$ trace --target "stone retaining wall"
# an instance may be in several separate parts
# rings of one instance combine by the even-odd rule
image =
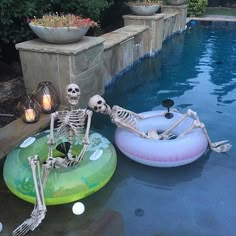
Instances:
[[[105,65],[106,71],[105,73],[109,75],[107,80],[105,80],[105,86],[108,85],[113,77],[133,63],[135,61],[144,56],[149,52],[149,28],[146,26],[141,26],[129,25],[131,26],[126,26],[115,31],[105,34],[101,36],[104,40],[104,57],[103,57]]]
[[[111,82],[113,77],[142,57],[146,55],[151,55],[162,48],[162,42],[177,32],[182,32],[185,27],[187,9],[187,5],[181,6],[162,6],[163,13],[159,13],[152,16],[143,16],[127,15],[123,16],[125,26],[115,31],[103,35],[99,37],[85,37],[77,43],[69,44],[49,44],[37,39],[17,44],[16,47],[20,53],[23,75],[27,93],[31,93],[37,86],[39,82],[46,81],[51,81],[59,95],[62,105],[66,105],[65,96],[64,92],[66,85],[73,82],[78,84],[81,89],[81,96],[80,107],[86,107],[89,98],[95,94],[103,94],[105,86]]]

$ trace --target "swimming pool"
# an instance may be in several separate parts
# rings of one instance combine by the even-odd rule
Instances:
[[[71,211],[72,204],[48,207],[48,211],[45,220],[31,235],[78,235],[78,229],[95,215],[105,209],[109,208],[121,213],[124,224],[124,235],[147,236],[203,236],[234,236],[236,232],[236,203],[235,199],[236,193],[235,181],[236,177],[235,145],[236,87],[236,24],[232,23],[197,22],[189,27],[183,34],[175,35],[172,39],[165,42],[162,50],[156,57],[144,59],[121,77],[111,86],[107,88],[104,97],[110,106],[117,105],[138,112],[151,110],[162,109],[161,101],[167,98],[173,99],[176,107],[183,113],[189,108],[197,112],[201,120],[205,124],[212,141],[229,139],[233,146],[227,154],[208,152],[198,160],[188,165],[176,168],[158,168],[142,165],[131,160],[124,156],[117,150],[118,158],[118,164],[114,175],[108,184],[98,192],[82,200],[86,208],[85,214],[78,216],[74,216]],[[9,235],[11,231],[26,219],[32,211],[32,205],[17,198],[7,191],[0,193],[0,221],[4,226],[3,235]],[[93,128],[104,135],[113,142],[113,136],[115,128],[110,122],[108,118],[94,113],[93,120]]]
[[[131,162],[120,155],[120,162],[116,174],[121,179],[114,192],[114,196],[117,196],[117,203],[109,198],[110,204],[116,204],[115,208],[123,213],[127,235],[189,235],[236,235],[236,227],[234,223],[236,204],[234,198],[236,193],[235,182],[236,176],[235,145],[236,136],[235,132],[236,94],[236,23],[208,22],[196,23],[190,24],[185,33],[177,36],[163,45],[163,49],[157,57],[145,60],[139,65],[135,65],[134,69],[117,80],[115,84],[107,89],[105,99],[111,106],[115,104],[137,112],[162,109],[161,101],[168,97],[175,101],[175,107],[184,112],[189,108],[197,112],[201,121],[205,124],[212,141],[216,141],[228,138],[233,146],[227,154],[220,154],[209,151],[197,161],[189,165],[177,168],[167,169],[152,168]],[[113,131],[110,123],[105,125],[97,124],[99,128],[112,138]],[[144,211],[144,216],[136,217],[133,210],[140,206]]]

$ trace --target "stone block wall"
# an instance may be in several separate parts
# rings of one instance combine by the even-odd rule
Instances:
[[[161,49],[162,47],[162,42],[163,40],[162,33],[164,29],[164,14],[155,14],[151,16],[146,16],[128,15],[124,15],[123,17],[125,26],[130,25],[141,25],[148,26],[149,30],[149,40],[150,38],[149,45],[149,52],[155,52]]]
[[[80,107],[86,107],[89,98],[95,94],[103,94],[106,85],[112,82],[112,78],[132,64],[140,58],[146,55],[151,55],[162,48],[162,42],[167,38],[177,32],[182,32],[185,28],[187,9],[186,5],[180,6],[162,6],[162,13],[155,14],[151,16],[147,16],[127,15],[123,16],[125,26],[112,32],[103,35],[99,37],[84,37],[81,41],[71,44],[50,44],[37,39],[17,44],[16,47],[20,53],[21,62],[26,90],[28,94],[37,88],[38,83],[44,81],[50,81],[57,91],[62,105],[66,105],[65,94],[65,87],[70,83],[77,83],[81,89],[81,94]]]
[[[187,12],[187,5],[180,5],[176,6],[170,5],[165,5],[161,7],[161,13],[158,13],[151,16],[147,16],[127,15],[123,16],[124,21],[124,25],[144,25],[149,27],[150,35],[150,43],[149,41],[150,52],[156,52],[162,48],[162,42],[169,37],[177,32],[181,32],[185,29]]]
[[[161,12],[165,14],[177,14],[175,23],[176,25],[175,33],[176,32],[183,32],[181,31],[185,30],[186,21],[187,13],[187,5],[180,5],[176,6],[170,5],[165,5],[161,7]]]
[[[144,26],[130,25],[125,27],[124,27],[112,32],[105,34],[101,36],[104,40],[104,61],[107,73],[109,76],[109,80],[106,81],[106,84],[108,84],[114,76],[126,68],[141,57],[142,57],[149,52],[149,32],[148,27]]]
[[[102,94],[104,91],[104,81],[108,79],[108,76],[105,72],[105,66],[103,58],[104,46],[103,44],[104,40],[98,37],[85,37],[80,42],[72,44],[52,44],[46,43],[38,39],[33,40],[17,44],[16,47],[19,50],[25,85],[27,93],[32,93],[36,88],[39,82],[46,81],[50,81],[57,91],[62,105],[66,105],[65,96],[65,87],[70,83],[78,83],[81,89],[81,106],[86,106],[89,98],[96,93]]]
[[[179,31],[178,29],[177,14],[178,13],[173,13],[175,14],[166,14],[164,20],[164,25],[163,36],[162,40],[164,41],[165,40],[169,37],[171,36],[175,33]]]

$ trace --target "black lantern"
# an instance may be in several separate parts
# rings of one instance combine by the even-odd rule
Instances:
[[[23,121],[25,121],[27,123],[33,123],[39,120],[40,114],[40,106],[34,96],[31,94],[32,95],[27,95],[22,101],[20,104],[20,110]]]
[[[45,81],[40,83],[39,84],[35,94],[36,98],[39,103],[41,107],[41,111],[44,113],[50,113],[55,112],[59,105],[59,99],[57,93],[55,89],[52,85],[52,83],[48,81]]]

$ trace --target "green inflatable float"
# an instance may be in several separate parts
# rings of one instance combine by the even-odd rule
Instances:
[[[117,159],[115,150],[112,144],[104,137],[100,134],[95,132],[90,132],[90,143],[82,161],[80,164],[72,167],[64,168],[53,168],[49,174],[44,191],[45,201],[46,205],[54,205],[72,202],[83,198],[95,192],[104,186],[110,179],[115,171]],[[8,155],[4,164],[3,174],[5,182],[11,192],[20,198],[34,204],[36,199],[31,169],[28,163],[28,156],[39,155],[41,165],[47,159],[48,151],[47,140],[48,142],[49,131],[44,131],[26,139],[14,149]],[[78,155],[83,146],[80,137],[76,137],[74,141],[72,153]],[[63,155],[55,149],[53,151],[53,155],[55,158]],[[61,139],[56,141],[55,147],[64,140]]]

